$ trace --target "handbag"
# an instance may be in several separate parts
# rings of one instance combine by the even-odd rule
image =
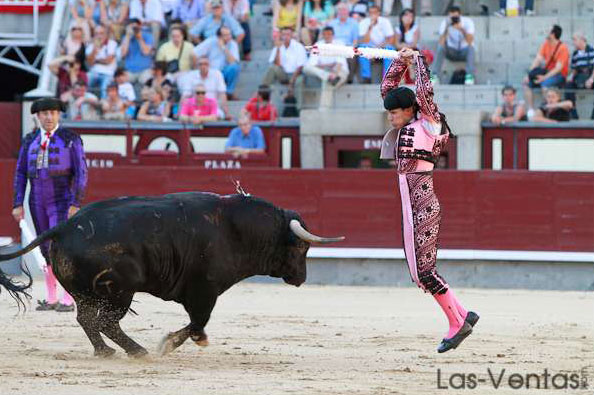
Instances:
[[[185,45],[185,41],[183,41],[181,46],[178,57],[177,59],[167,62],[167,73],[171,73],[172,74],[177,72],[180,70],[179,65],[179,61],[183,52],[183,50]]]
[[[545,67],[537,67],[529,71],[528,76],[530,81],[535,87],[540,85],[539,84],[535,82],[536,77],[540,75],[544,75],[548,72],[547,67],[551,61],[553,61],[554,58],[561,44],[561,42],[559,42],[556,47],[551,56],[547,61],[545,65]]]

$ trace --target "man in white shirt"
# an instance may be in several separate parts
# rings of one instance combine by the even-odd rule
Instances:
[[[444,58],[454,61],[466,61],[466,71],[465,84],[469,85],[474,84],[475,64],[475,50],[473,44],[474,40],[475,28],[474,22],[469,18],[461,15],[461,9],[457,6],[451,6],[448,10],[448,17],[442,21],[439,29],[440,37],[434,64],[432,68],[438,82],[440,77]]]
[[[161,0],[131,0],[129,8],[129,19],[137,19],[141,21],[142,25],[150,27],[153,35],[153,41],[156,47],[159,42],[161,30],[165,23],[164,13]]]
[[[342,86],[347,80],[349,73],[346,58],[342,57],[322,56],[312,54],[303,69],[304,74],[319,78],[322,82],[322,87],[320,99],[320,108],[329,108],[332,104],[332,90]],[[335,44],[344,44],[334,38],[334,29],[327,25],[322,31],[322,36],[323,40],[318,43]]]
[[[89,88],[100,87],[101,97],[105,99],[107,87],[112,80],[115,71],[117,67],[116,57],[117,45],[115,41],[108,38],[107,31],[103,25],[98,25],[95,29],[95,34],[92,43],[86,47],[86,62],[90,67],[88,75],[89,84]]]
[[[288,84],[291,91],[294,89],[296,81],[301,74],[303,67],[307,60],[307,54],[304,46],[293,38],[293,28],[283,28],[281,32],[281,37],[275,40],[275,45],[269,58],[271,65],[266,72],[262,84],[270,86],[277,81],[283,84]]]
[[[394,49],[394,31],[390,21],[386,18],[380,16],[380,10],[378,6],[372,5],[369,9],[369,17],[362,20],[359,24],[359,47],[366,47],[390,49]],[[371,83],[371,64],[369,58],[359,57],[360,77],[363,83]],[[385,73],[390,65],[392,59],[384,59],[383,64]]]
[[[177,79],[178,90],[184,97],[188,97],[192,96],[195,88],[199,85],[204,85],[206,92],[206,97],[216,100],[219,111],[219,116],[227,119],[231,119],[231,115],[228,106],[226,92],[227,88],[221,71],[210,67],[209,58],[205,56],[198,59],[198,70],[192,70],[183,74]]]

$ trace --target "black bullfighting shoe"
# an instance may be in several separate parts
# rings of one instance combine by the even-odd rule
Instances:
[[[464,323],[460,329],[453,337],[449,338],[444,338],[440,344],[437,349],[438,353],[442,353],[448,351],[448,350],[457,348],[462,341],[472,333],[472,326],[468,322],[464,322]]]
[[[56,306],[55,311],[60,312],[73,312],[75,309],[74,304],[68,305],[66,305],[61,303]]]
[[[468,311],[465,321],[471,325],[473,328],[478,321],[480,317],[477,313],[470,311]]]
[[[46,300],[41,301],[37,300],[38,306],[36,307],[36,311],[48,311],[55,310],[58,304],[58,303],[49,304]]]

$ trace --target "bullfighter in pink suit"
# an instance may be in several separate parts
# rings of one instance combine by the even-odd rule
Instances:
[[[443,310],[449,322],[449,330],[436,351],[441,353],[457,347],[470,334],[479,317],[476,313],[466,311],[456,297],[448,284],[436,271],[436,263],[441,215],[441,209],[433,187],[433,168],[447,142],[451,132],[443,114],[439,112],[433,100],[433,88],[429,78],[429,72],[421,55],[409,49],[402,49],[398,59],[394,60],[385,75],[381,85],[381,93],[392,127],[386,134],[382,142],[381,159],[395,159],[402,207],[402,228],[405,254],[412,280],[422,289],[432,295]],[[410,89],[398,86],[405,72],[413,63],[416,68],[416,94]]]

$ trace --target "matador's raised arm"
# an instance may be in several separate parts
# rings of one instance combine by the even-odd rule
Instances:
[[[381,83],[380,88],[382,99],[384,99],[387,93],[398,86],[408,66],[401,58],[398,58],[393,60],[383,78]]]
[[[434,94],[433,90],[433,86],[430,80],[430,72],[427,68],[423,56],[415,56],[414,60],[416,67],[416,90],[417,102],[419,106],[419,110],[421,113],[435,122],[441,122],[441,119],[437,105],[433,101]]]

